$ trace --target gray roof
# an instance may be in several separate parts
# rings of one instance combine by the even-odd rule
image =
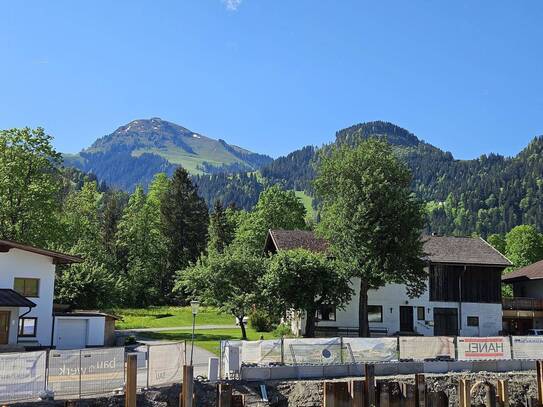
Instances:
[[[433,263],[461,264],[488,265],[503,267],[508,267],[512,265],[508,259],[481,238],[477,237],[461,237],[439,236],[423,236],[424,245],[425,259]]]
[[[488,266],[507,267],[511,266],[510,261],[481,238],[475,237],[423,236],[425,257],[424,259],[433,263],[460,264],[485,265]],[[325,252],[328,248],[328,242],[324,239],[318,237],[311,231],[289,230],[270,230],[267,238],[266,247],[271,244],[277,250],[288,250],[298,248],[303,248],[317,252]]]
[[[15,291],[11,289],[0,289],[0,306],[5,307],[27,307],[32,308],[36,306],[36,304],[20,294]]]
[[[42,255],[53,259],[54,264],[64,264],[79,263],[84,262],[82,258],[78,256],[70,255],[58,252],[29,245],[9,240],[0,240],[0,252],[7,252],[11,249],[17,249]]]

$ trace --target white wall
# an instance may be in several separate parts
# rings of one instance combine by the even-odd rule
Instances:
[[[76,319],[81,320],[87,320],[87,335],[86,346],[92,347],[93,346],[104,346],[105,330],[105,316],[55,316],[54,332],[53,341],[53,346],[57,346],[58,339],[59,333],[58,331],[59,321],[65,320],[67,319],[72,320]]]
[[[417,307],[421,306],[425,308],[425,321],[417,321],[417,309],[414,307],[414,328],[416,332],[426,336],[433,336],[433,308],[459,308],[458,302],[434,302],[429,300],[429,293],[427,289],[422,296],[412,299],[408,297],[405,285],[390,284],[377,290],[369,290],[368,295],[368,305],[379,305],[383,307],[383,322],[370,323],[370,328],[387,328],[387,335],[392,335],[400,330],[399,306],[403,305]],[[460,336],[489,336],[498,335],[502,327],[502,304],[474,303],[468,303],[462,302],[461,310],[462,323],[460,327]],[[318,321],[317,327],[324,327],[358,328],[358,305],[360,282],[360,278],[352,278],[351,285],[355,292],[350,301],[343,310],[336,310],[336,321]],[[467,316],[479,316],[479,327],[467,327]],[[304,326],[302,322],[302,331]]]
[[[37,305],[26,317],[38,317],[36,338],[20,338],[18,343],[30,342],[37,343],[42,346],[49,346],[51,342],[52,321],[55,271],[55,266],[51,258],[33,253],[16,249],[10,249],[8,252],[0,253],[0,288],[14,288],[14,278],[36,278],[40,279],[39,288],[39,298],[28,298]],[[15,327],[10,326],[10,343],[15,343],[17,342],[18,321],[15,321]],[[13,314],[18,316],[27,312],[29,308],[20,308],[18,312],[15,308]],[[13,342],[11,341],[13,332],[15,334]],[[12,324],[16,318],[12,317]]]

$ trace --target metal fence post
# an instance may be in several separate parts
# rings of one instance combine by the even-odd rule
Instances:
[[[146,361],[146,388],[149,388],[150,376],[150,346],[149,344],[145,346],[147,346]]]
[[[79,392],[78,390],[79,395],[79,399],[81,399],[82,381],[82,374],[81,370],[82,364],[82,352],[80,348],[79,353],[79,370],[78,368],[79,374]]]
[[[343,365],[344,361],[343,348],[344,344],[343,342],[343,338],[341,335],[340,340],[340,361]]]
[[[189,407],[193,406],[193,393],[194,389],[193,372],[193,366],[189,366],[185,365],[183,368],[183,374],[182,393],[183,407]]]
[[[281,350],[281,364],[284,365],[284,338],[285,337],[281,336],[281,340],[280,344]]]

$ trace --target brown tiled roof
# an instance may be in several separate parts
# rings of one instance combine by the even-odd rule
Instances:
[[[17,249],[38,254],[52,258],[55,264],[64,264],[79,263],[83,261],[83,259],[79,257],[37,247],[20,243],[14,241],[6,240],[0,240],[0,252],[7,252],[11,249]]]
[[[504,267],[512,266],[510,261],[481,238],[475,237],[426,236],[423,236],[424,245],[425,259],[434,263],[464,264],[483,265],[488,265]]]
[[[512,282],[518,280],[534,280],[543,279],[543,260],[542,260],[527,266],[503,275],[502,281],[507,282]]]
[[[326,252],[328,248],[328,243],[325,239],[317,237],[312,231],[294,230],[270,230],[267,238],[271,240],[277,250],[288,250],[301,248],[316,252]]]
[[[461,237],[423,236],[425,257],[425,260],[435,263],[460,264],[487,265],[503,267],[507,267],[512,264],[500,253],[481,238]],[[288,230],[269,230],[267,245],[271,241],[276,250],[286,250],[298,248],[303,248],[318,252],[325,252],[328,247],[327,241],[314,235],[312,231]]]

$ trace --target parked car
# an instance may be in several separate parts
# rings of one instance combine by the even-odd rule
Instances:
[[[543,329],[529,329],[528,331],[528,335],[533,336],[543,336]]]

